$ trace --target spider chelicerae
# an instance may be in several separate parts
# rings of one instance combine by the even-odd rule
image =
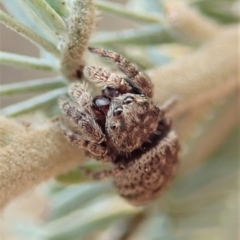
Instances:
[[[94,179],[100,179],[112,177],[114,185],[119,194],[129,202],[134,205],[142,205],[146,204],[159,196],[163,189],[167,186],[175,172],[178,161],[179,146],[177,136],[171,128],[170,120],[165,117],[165,113],[170,109],[174,101],[168,100],[160,108],[152,101],[153,87],[150,79],[133,64],[119,54],[112,51],[96,48],[89,48],[90,52],[97,54],[114,62],[117,66],[126,76],[126,78],[111,72],[101,67],[89,66],[84,67],[84,76],[97,85],[103,86],[102,95],[97,96],[92,99],[88,85],[84,82],[73,83],[70,88],[69,93],[73,100],[64,98],[60,100],[60,106],[65,115],[79,131],[74,131],[64,125],[60,125],[64,134],[71,143],[86,150],[87,154],[93,158],[102,162],[110,162],[113,166],[112,168],[94,172],[84,168],[82,170],[90,177]]]

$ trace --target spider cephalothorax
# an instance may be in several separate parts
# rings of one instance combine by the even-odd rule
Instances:
[[[125,78],[113,73],[111,73],[101,67],[85,67],[84,72],[85,77],[97,84],[103,86],[102,95],[91,98],[87,84],[83,83],[75,83],[71,85],[69,93],[76,102],[75,103],[68,99],[61,100],[60,105],[63,111],[79,131],[75,132],[62,125],[61,130],[71,143],[85,149],[90,156],[102,162],[110,162],[114,165],[112,169],[108,169],[97,172],[91,172],[85,169],[82,170],[94,179],[101,179],[107,177],[113,177],[114,184],[119,194],[131,203],[135,205],[143,205],[156,198],[169,182],[174,174],[178,160],[178,155],[179,149],[177,137],[173,130],[171,130],[170,121],[166,118],[164,114],[172,105],[172,101],[168,101],[160,108],[155,105],[152,99],[152,84],[149,78],[143,73],[138,70],[136,66],[131,63],[122,56],[114,52],[96,48],[89,48],[90,51],[113,61],[126,76]]]

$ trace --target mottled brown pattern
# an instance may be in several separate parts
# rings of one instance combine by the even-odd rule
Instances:
[[[167,136],[160,140],[157,145],[150,150],[145,153],[138,159],[134,159],[128,163],[125,170],[118,175],[114,177],[114,184],[119,194],[127,200],[134,205],[142,205],[147,203],[153,199],[160,194],[169,182],[174,174],[175,173],[178,161],[178,156],[177,156],[179,148],[178,145],[178,140],[176,134],[171,130],[167,135]]]
[[[67,126],[61,125],[60,126],[64,134],[71,143],[86,150],[89,155],[97,160],[104,162],[110,162],[114,165],[111,169],[107,169],[97,172],[92,172],[88,169],[82,168],[83,172],[93,179],[101,179],[109,177],[113,178],[114,185],[118,193],[130,203],[134,205],[144,205],[156,198],[169,183],[176,170],[179,149],[177,136],[171,128],[171,121],[165,117],[165,113],[172,105],[175,99],[166,102],[160,108],[153,103],[152,96],[152,85],[148,77],[122,56],[111,51],[91,47],[90,51],[113,61],[114,61],[121,71],[126,74],[127,78],[123,78],[100,67],[85,67],[84,72],[85,76],[96,84],[103,86],[102,95],[91,98],[90,89],[85,83],[74,83],[70,88],[69,93],[73,100],[69,99],[61,99],[60,106],[63,111],[77,131],[70,130]]]

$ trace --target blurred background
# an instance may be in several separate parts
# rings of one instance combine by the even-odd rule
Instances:
[[[24,38],[20,36],[16,33],[7,28],[2,24],[0,26],[0,42],[1,50],[4,51],[26,55],[30,56],[39,57],[39,49],[34,45]],[[38,71],[30,69],[22,69],[14,68],[7,66],[0,65],[1,80],[0,78],[1,84],[13,82],[20,82],[28,80],[47,77],[55,75],[48,72],[42,71]],[[133,22],[116,16],[115,17],[110,14],[101,11],[101,15],[99,12],[99,16],[97,24],[97,29],[100,30],[112,31],[113,30],[119,30],[133,27],[137,25]],[[23,96],[11,96],[11,98],[3,96],[1,96],[0,103],[0,107],[3,107],[20,100],[27,99],[35,94],[30,93]],[[120,0],[113,0],[112,2],[126,3],[128,1]],[[0,5],[0,9],[4,9],[4,5]]]
[[[224,95],[220,95],[213,100],[198,106],[197,111],[190,108],[178,114],[174,120],[174,125],[180,136],[182,148],[181,163],[180,169],[170,188],[156,201],[145,208],[134,208],[118,197],[111,186],[111,181],[93,182],[82,180],[77,184],[67,185],[64,181],[70,178],[67,174],[58,178],[61,183],[53,179],[40,185],[24,194],[12,202],[1,212],[0,225],[0,239],[7,240],[79,240],[83,239],[102,240],[185,240],[218,240],[239,239],[239,144],[238,90],[236,87]],[[110,43],[103,46],[120,51],[139,65],[146,70],[178,60],[197,50],[201,45],[185,44],[173,38],[166,39],[159,42],[138,44],[139,38],[132,43]],[[191,0],[187,1],[179,1],[201,13],[202,18],[208,18],[225,28],[231,27],[239,23],[239,2],[231,0]],[[0,24],[0,47],[2,51],[37,57],[39,57],[39,49],[25,39]],[[123,31],[127,29],[138,29],[142,24],[108,12],[100,11],[94,37],[101,33]],[[0,65],[0,85],[37,79],[53,77],[55,73]],[[150,0],[128,1],[114,0],[113,2],[125,5],[129,10],[149,14],[153,13],[165,18],[164,2],[159,0]],[[23,100],[30,99],[40,93],[28,93],[11,95],[0,95],[0,105],[1,109]],[[53,113],[42,114],[43,108],[17,117],[33,122],[44,119]],[[11,12],[11,8],[7,6],[6,1],[1,1],[0,5],[2,10]],[[49,92],[46,90],[41,93]]]

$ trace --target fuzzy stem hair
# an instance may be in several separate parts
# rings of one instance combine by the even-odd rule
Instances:
[[[83,151],[81,151],[69,144],[55,124],[51,122],[46,122],[40,126],[34,127],[28,126],[3,117],[0,117],[0,133],[1,137],[0,142],[0,193],[0,208],[4,206],[9,201],[23,192],[44,181],[67,170],[75,167],[85,159]]]
[[[67,27],[67,36],[63,37],[61,46],[62,50],[61,63],[61,68],[63,75],[67,77],[69,80],[80,79],[82,76],[82,72],[84,65],[83,55],[85,51],[88,46],[88,42],[92,32],[94,26],[95,20],[95,8],[93,2],[90,0],[74,0],[70,8],[70,14],[66,21]]]

